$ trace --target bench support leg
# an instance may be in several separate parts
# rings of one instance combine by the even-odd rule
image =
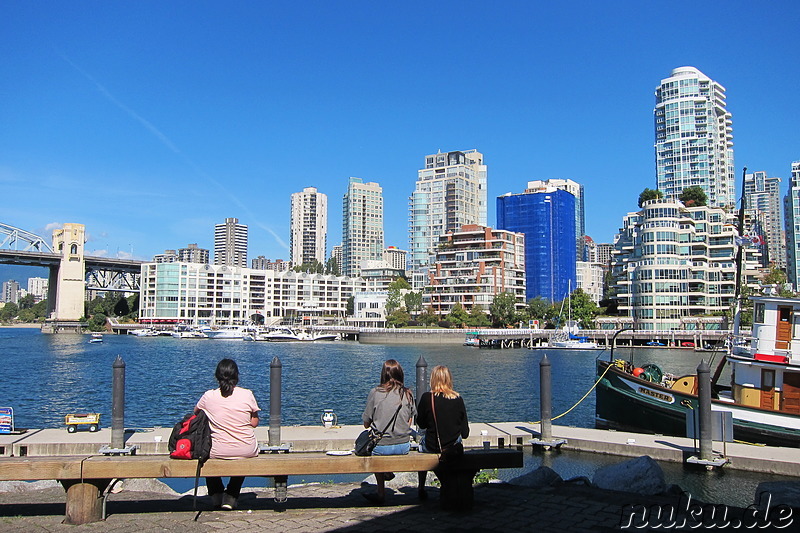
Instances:
[[[66,511],[65,524],[78,525],[102,520],[103,504],[102,494],[112,480],[94,479],[79,481],[62,481],[66,491]]]
[[[434,471],[441,484],[440,493],[440,504],[443,510],[468,511],[472,509],[474,501],[473,481],[478,470],[459,468],[461,469],[443,467],[439,468]]]

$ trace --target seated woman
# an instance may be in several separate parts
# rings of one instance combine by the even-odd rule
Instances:
[[[204,410],[209,420],[212,442],[210,458],[229,459],[252,457],[258,456],[259,450],[254,430],[259,420],[258,414],[259,408],[252,392],[248,389],[238,387],[239,375],[238,367],[235,361],[226,358],[219,362],[216,369],[215,376],[219,384],[219,388],[205,392],[195,407],[194,411]],[[214,507],[229,510],[236,508],[238,498],[245,478],[241,476],[231,477],[226,489],[220,477],[206,477],[206,483]]]
[[[461,446],[461,441],[469,436],[469,425],[465,405],[461,396],[453,388],[452,376],[448,367],[439,365],[432,369],[430,381],[431,391],[423,394],[419,401],[417,421],[418,427],[425,430],[420,443],[420,451],[424,453],[441,453],[441,450],[456,445]],[[419,481],[418,492],[420,499],[428,498],[425,488],[426,472],[419,472]]]
[[[416,413],[413,396],[410,390],[404,386],[404,373],[402,367],[396,360],[390,359],[383,364],[379,385],[370,391],[362,418],[365,428],[371,428],[377,432],[385,431],[371,455],[403,455],[408,453],[410,448],[411,423]],[[377,494],[363,493],[365,498],[374,504],[381,505],[385,502],[385,481],[395,478],[393,473],[375,473],[377,486]]]

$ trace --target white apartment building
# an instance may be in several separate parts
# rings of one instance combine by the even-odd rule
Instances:
[[[782,269],[786,268],[786,243],[784,228],[781,217],[781,205],[780,188],[781,178],[775,177],[768,177],[766,172],[758,171],[745,175],[744,183],[744,193],[746,209],[748,215],[755,225],[760,234],[766,241],[763,247],[762,266],[769,267],[769,262]]]
[[[177,249],[178,262],[185,262],[205,264],[209,264],[210,254],[208,249],[200,248],[197,243],[190,243],[184,248]]]
[[[47,278],[35,277],[28,278],[27,293],[33,295],[37,302],[46,299],[48,294],[49,281]]]
[[[9,303],[18,303],[19,299],[23,296],[22,292],[23,292],[18,282],[14,280],[9,280],[2,283],[2,290],[0,293],[0,302]]]
[[[140,320],[171,323],[184,322],[195,324],[245,324],[256,315],[262,315],[267,320],[281,318],[312,319],[322,317],[343,317],[346,311],[347,301],[350,296],[366,289],[366,282],[361,278],[292,272],[280,272],[219,265],[177,263],[146,263],[141,266]]]
[[[656,330],[685,329],[686,321],[729,310],[733,302],[736,283],[736,231],[734,217],[721,208],[706,207],[685,207],[681,202],[662,199],[648,201],[640,211],[630,213],[624,218],[622,232],[616,236],[612,262],[612,270],[620,311],[631,318],[637,329]],[[755,284],[759,254],[756,248],[745,248],[745,278],[748,284]]]
[[[597,304],[603,299],[603,292],[605,269],[602,264],[593,262],[578,261],[576,264],[577,287],[581,289]]]
[[[171,250],[167,249],[163,253],[154,255],[151,261],[158,263],[169,263],[178,261],[178,256],[176,250]]]
[[[431,154],[425,157],[425,167],[419,170],[415,190],[409,198],[409,240],[410,244],[408,270],[415,272],[421,270],[431,262],[439,242],[439,237],[451,231],[456,232],[464,225],[471,224],[487,226],[487,167],[484,163],[482,154],[475,150]]]
[[[220,265],[237,266],[243,268],[247,266],[248,228],[246,225],[240,224],[237,218],[226,218],[224,223],[215,225],[214,242],[214,265]]]
[[[667,200],[677,200],[683,189],[692,186],[700,186],[706,193],[709,206],[731,208],[736,205],[733,148],[732,119],[726,107],[725,88],[695,68],[688,66],[674,69],[671,76],[662,80],[656,89],[655,124],[655,150],[657,173],[657,187]]]
[[[458,302],[468,312],[475,306],[487,313],[495,296],[507,291],[516,297],[519,311],[525,306],[525,263],[524,234],[475,225],[465,225],[457,232],[451,232],[440,237],[434,264],[429,268],[427,285],[423,293],[423,308],[430,306],[441,316],[447,315]]]
[[[393,268],[405,272],[407,263],[407,256],[408,252],[393,246],[389,246],[384,251],[383,256],[383,260]]]
[[[383,202],[382,189],[379,184],[372,182],[365,183],[361,178],[350,177],[347,193],[343,196],[343,235],[341,273],[347,276],[356,277],[360,274],[360,266],[364,260],[382,260],[384,247]]]
[[[326,261],[327,227],[327,195],[318,192],[316,187],[306,187],[300,192],[292,193],[291,198],[290,231],[290,261],[295,267],[315,260],[324,265]]]

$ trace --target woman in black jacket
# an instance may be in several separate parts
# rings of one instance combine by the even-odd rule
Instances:
[[[451,373],[448,367],[439,365],[433,368],[430,380],[431,391],[423,394],[420,400],[418,408],[417,424],[419,428],[425,429],[420,444],[420,451],[427,453],[440,453],[453,451],[457,454],[463,451],[462,439],[469,437],[469,428],[466,410],[463,399],[453,388],[453,382]],[[427,472],[419,472],[419,481],[418,492],[420,499],[426,499],[425,481],[427,476]]]

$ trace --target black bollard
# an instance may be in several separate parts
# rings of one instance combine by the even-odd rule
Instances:
[[[125,385],[125,364],[119,354],[112,364],[112,423],[111,448],[120,449],[124,448],[125,443],[124,428],[124,407]]]
[[[712,444],[712,422],[710,368],[703,358],[697,368],[698,390],[698,412],[700,447],[700,460],[705,461],[711,460],[713,455]]]
[[[427,377],[427,372],[428,364],[421,354],[416,364],[416,401],[418,405],[422,395],[429,390],[429,383]]]
[[[540,402],[541,434],[540,439],[543,441],[550,441],[552,437],[551,419],[552,413],[551,371],[551,364],[545,353],[540,363]]]
[[[279,446],[281,438],[281,392],[282,370],[282,364],[277,356],[273,358],[270,367],[270,412],[269,429],[268,433],[269,437],[268,442],[269,446]]]

